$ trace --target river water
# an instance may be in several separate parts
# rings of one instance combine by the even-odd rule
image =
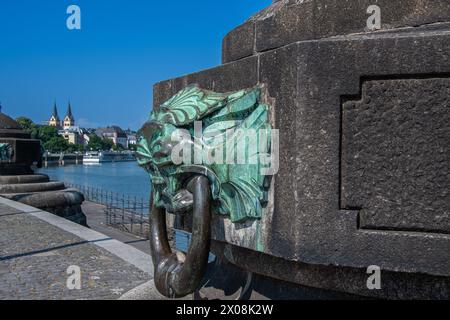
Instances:
[[[88,165],[73,165],[43,168],[38,170],[39,173],[44,173],[50,176],[51,179],[73,184],[89,187],[102,189],[106,191],[127,195],[133,197],[142,198],[148,201],[150,192],[150,179],[145,170],[138,166],[137,162],[116,162],[114,163],[107,163]]]

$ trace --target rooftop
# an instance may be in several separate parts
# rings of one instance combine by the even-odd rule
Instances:
[[[18,123],[13,119],[5,114],[1,112],[0,113],[0,129],[20,129],[20,127]]]

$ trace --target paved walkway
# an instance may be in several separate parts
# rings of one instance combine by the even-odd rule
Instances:
[[[49,213],[15,202],[0,197],[0,299],[117,299],[131,290],[137,287],[147,286],[147,299],[154,299],[163,298],[151,288],[153,267],[150,256],[141,250],[113,239],[109,236],[81,226]],[[81,290],[67,288],[68,272],[69,267],[79,267],[81,274]]]
[[[150,255],[150,244],[148,239],[144,239],[132,234],[107,225],[104,212],[105,206],[89,201],[85,201],[82,206],[82,209],[86,216],[89,227],[94,230],[104,234],[112,238],[136,248]]]

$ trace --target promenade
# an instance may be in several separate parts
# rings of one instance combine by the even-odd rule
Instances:
[[[152,286],[153,268],[149,254],[138,248],[115,239],[111,236],[79,225],[49,213],[15,202],[0,197],[0,300],[19,299],[49,299],[53,300],[68,299],[94,299],[98,300],[132,298],[138,293],[141,299],[144,287],[146,299],[162,299]],[[71,289],[67,284],[76,269],[80,270],[80,289]],[[131,239],[130,243],[140,243]]]

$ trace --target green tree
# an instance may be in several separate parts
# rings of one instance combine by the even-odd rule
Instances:
[[[89,142],[87,146],[87,149],[90,150],[101,150],[102,148],[102,139],[96,135],[89,135]]]
[[[78,144],[80,145],[76,145],[77,149],[76,151],[80,152],[84,152],[85,150],[85,146],[82,144]]]
[[[39,137],[39,126],[35,124],[34,124],[32,120],[26,117],[18,117],[16,120],[21,128],[21,129],[25,131],[31,135],[32,139],[38,139]]]
[[[116,144],[118,145],[113,145],[112,148],[112,150],[117,151],[123,151],[126,149],[120,144]]]
[[[113,141],[110,139],[102,138],[94,134],[89,136],[89,142],[87,146],[88,151],[89,150],[110,150],[114,145]]]
[[[67,142],[62,136],[58,134],[58,130],[54,127],[46,125],[40,126],[34,124],[32,120],[26,117],[20,117],[16,119],[22,129],[28,133],[30,133],[33,139],[40,139],[43,147],[47,151],[55,153],[62,152],[68,152],[72,153],[76,151],[84,152],[84,146],[80,145],[72,145]]]
[[[68,148],[67,148],[66,152],[70,153],[79,152],[84,152],[84,146],[80,144],[77,145],[73,144],[68,144]]]
[[[103,138],[102,141],[103,146],[103,150],[111,150],[113,148],[114,144],[113,140],[107,138]]]
[[[61,136],[57,135],[57,136],[52,137],[43,143],[44,149],[50,152],[55,153],[61,152],[65,152],[68,150],[70,146],[68,142]]]
[[[32,120],[26,117],[22,117],[24,116],[16,118],[17,123],[18,123],[23,130],[30,130],[34,124]]]
[[[49,141],[53,138],[60,137],[56,128],[51,126],[41,126],[39,129],[39,137],[41,140],[43,144],[44,144]]]

